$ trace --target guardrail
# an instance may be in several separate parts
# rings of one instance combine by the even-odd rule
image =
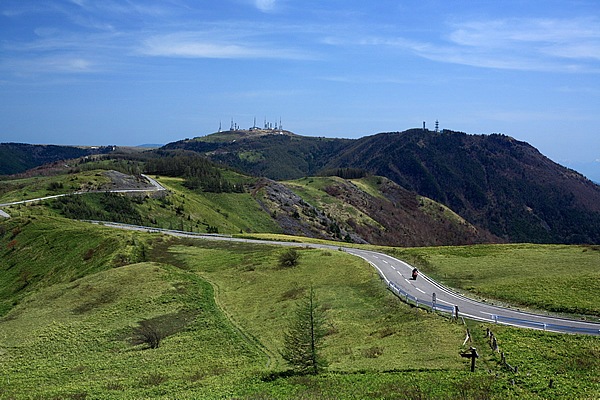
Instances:
[[[433,301],[433,297],[431,300],[432,301],[421,298],[421,299],[408,293],[401,288],[393,282],[389,281],[388,288],[401,299],[407,303],[419,307],[427,308],[433,311],[437,311],[446,313],[450,314],[457,318],[455,306],[452,306],[438,303]]]
[[[232,238],[232,235],[221,234],[211,233],[204,233],[170,229],[155,227],[143,226],[139,225],[115,222],[94,220],[81,220],[79,221],[91,223],[99,225],[110,226],[110,225],[129,229],[133,230],[146,232],[151,233],[167,233],[190,236],[199,237],[215,237]]]
[[[545,323],[519,318],[497,315],[491,315],[491,320],[484,320],[484,321],[493,323],[555,332],[564,333],[583,334],[596,336],[600,336],[600,328],[575,327],[571,326],[553,323]],[[448,314],[454,318],[458,317],[456,308],[453,306],[442,304],[424,298],[419,298],[408,293],[392,281],[388,281],[387,287],[398,297],[406,303],[417,307]]]
[[[525,327],[547,331],[574,333],[593,335],[600,335],[600,329],[595,328],[577,327],[570,326],[552,323],[544,323],[523,319],[497,315],[493,315],[492,318],[496,324],[502,324]]]

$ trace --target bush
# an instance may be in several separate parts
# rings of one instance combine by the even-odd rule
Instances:
[[[164,335],[156,324],[151,321],[146,320],[140,322],[138,327],[134,329],[134,334],[132,340],[132,344],[136,345],[143,344],[147,344],[151,349],[155,349],[159,347],[160,343],[164,336]]]
[[[295,249],[289,249],[279,255],[279,265],[282,267],[293,267],[297,265],[298,265],[299,261],[300,255]]]

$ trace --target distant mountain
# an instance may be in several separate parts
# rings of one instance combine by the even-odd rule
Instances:
[[[255,135],[246,131],[223,133],[167,144],[164,149],[186,149],[201,153],[215,161],[229,165],[246,173],[278,180],[296,178],[351,168],[386,177],[405,188],[444,204],[474,225],[505,240],[513,242],[560,243],[600,243],[600,187],[575,171],[561,166],[541,154],[531,145],[503,135],[470,135],[446,130],[440,133],[419,129],[413,129],[404,132],[382,133],[355,140],[306,137],[292,134],[265,134]]]
[[[446,205],[474,224],[486,228],[494,234],[511,241],[578,243],[600,243],[600,187],[576,172],[556,164],[528,144],[503,135],[472,135],[448,131],[439,134],[416,129],[407,132],[380,134],[360,139],[329,163],[328,167],[351,165],[388,177],[403,186]]]
[[[188,139],[167,144],[162,148],[167,150],[182,149],[195,151],[205,155],[214,161],[231,167],[255,176],[262,176],[277,180],[291,179],[314,175],[320,171],[330,159],[338,154],[355,141],[347,139],[340,139],[299,136],[288,131],[256,130],[252,131],[240,130],[238,131],[227,131],[192,139]]]
[[[88,148],[69,146],[47,145],[37,145],[18,143],[0,143],[0,175],[7,175],[20,173],[32,168],[58,161],[78,158],[87,155],[105,153],[112,151],[113,147],[88,147]]]

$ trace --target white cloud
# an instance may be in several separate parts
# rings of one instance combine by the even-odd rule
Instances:
[[[242,45],[213,43],[199,39],[188,38],[177,35],[167,35],[165,36],[156,36],[145,40],[141,52],[146,55],[155,56],[190,58],[249,58],[266,56],[263,50]]]
[[[565,19],[535,19],[518,18],[460,23],[452,26],[452,30],[447,36],[450,44],[435,46],[452,62],[477,66],[512,69],[562,71],[566,72],[587,70],[594,73],[599,67],[589,63],[600,59],[600,20],[593,18]],[[434,57],[434,54],[424,54],[429,57]]]
[[[64,74],[77,74],[98,72],[98,67],[96,63],[90,59],[82,57],[67,55],[62,56],[55,56],[41,57],[22,59],[14,59],[4,60],[0,65],[1,69],[8,69],[14,72],[15,76],[26,77],[37,76],[43,74],[53,73]]]

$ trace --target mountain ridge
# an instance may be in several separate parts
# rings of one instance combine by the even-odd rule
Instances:
[[[113,150],[111,157],[117,157],[129,173],[161,174],[148,166],[161,159],[168,164],[176,160],[175,156],[195,154],[246,175],[278,181],[286,181],[314,176],[338,176],[348,180],[370,176],[381,176],[399,186],[396,192],[405,203],[387,200],[406,207],[418,198],[431,199],[455,213],[485,236],[489,233],[486,239],[463,236],[468,231],[454,232],[460,240],[454,240],[440,228],[435,228],[437,239],[420,241],[416,245],[435,244],[439,238],[445,236],[449,243],[490,241],[546,243],[600,243],[600,187],[574,170],[561,166],[543,155],[532,145],[502,134],[474,135],[447,130],[439,132],[413,128],[402,132],[385,132],[357,139],[344,139],[303,136],[286,131],[252,129],[218,132],[210,135],[172,142],[158,149],[132,154]],[[323,189],[378,222],[360,227],[367,240],[374,240],[378,229],[385,232],[400,231],[416,221],[410,222],[410,213],[404,214],[404,219],[386,218],[378,213],[388,206],[381,203],[377,196],[356,192],[350,184],[335,184]],[[193,178],[195,190],[228,190],[227,181],[210,166],[206,176]],[[360,235],[351,224],[353,218],[347,216],[333,224]],[[23,144],[20,148],[35,155],[47,149]],[[188,165],[180,164],[180,174],[191,171]],[[284,209],[284,204],[274,205],[271,211],[275,217],[277,207]],[[58,156],[66,157],[72,149],[67,149]],[[383,227],[382,222],[393,222],[394,226]],[[354,193],[349,198],[343,198],[346,193]],[[419,229],[412,229],[410,234],[415,234]],[[242,188],[234,182],[232,187]],[[38,163],[46,159],[38,157]],[[419,209],[410,205],[411,210]]]
[[[215,161],[254,176],[264,176],[276,180],[295,179],[305,176],[324,174],[343,168],[351,168],[386,177],[407,189],[442,203],[458,213],[471,223],[507,241],[550,243],[600,243],[600,187],[574,170],[561,166],[543,155],[531,145],[502,134],[474,135],[448,130],[438,132],[420,129],[410,129],[405,131],[381,133],[357,139],[330,139],[296,135],[282,137],[273,135],[223,143],[211,142],[211,136],[167,144],[164,149],[181,149],[195,151]]]

